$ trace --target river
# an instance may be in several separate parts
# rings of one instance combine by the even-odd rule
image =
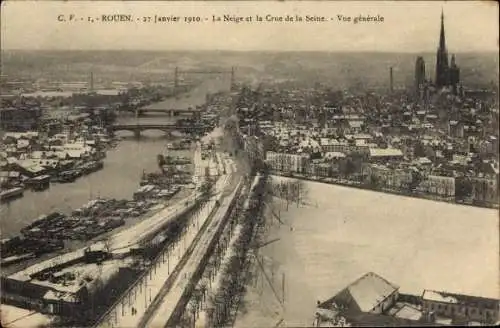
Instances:
[[[402,293],[421,295],[424,289],[429,289],[476,296],[498,298],[500,290],[498,282],[498,270],[499,266],[498,211],[494,210],[400,196],[316,182],[304,182],[306,205],[290,204],[287,211],[286,202],[274,201],[275,212],[280,213],[281,225],[273,218],[267,239],[272,242],[260,250],[265,270],[273,282],[275,293],[269,288],[268,281],[262,278],[261,270],[256,269],[258,278],[256,283],[248,288],[244,303],[245,313],[240,314],[235,327],[254,327],[275,326],[280,319],[284,319],[286,326],[308,326],[313,322],[316,302],[326,300],[366,273],[372,271],[399,286]],[[284,310],[277,300],[285,297]],[[288,180],[280,177],[272,177],[276,180]]]
[[[80,178],[73,183],[63,184],[52,183],[50,188],[42,192],[36,192],[26,191],[23,197],[6,204],[0,205],[1,238],[7,238],[18,234],[20,229],[30,223],[40,215],[55,211],[68,212],[99,196],[104,198],[131,199],[134,191],[138,188],[143,170],[152,171],[157,169],[156,155],[165,150],[167,140],[162,132],[154,131],[145,131],[137,141],[130,132],[118,133],[124,139],[119,142],[118,146],[107,153],[102,170]],[[178,109],[199,105],[205,101],[207,93],[229,90],[229,78],[222,76],[214,76],[178,99],[173,98],[164,102],[165,106]],[[143,116],[137,119],[126,115],[118,118],[118,123],[168,123],[171,119],[161,114]]]

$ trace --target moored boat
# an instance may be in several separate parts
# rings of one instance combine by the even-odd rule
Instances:
[[[6,202],[12,200],[16,198],[22,197],[24,192],[24,189],[19,187],[15,187],[17,188],[13,188],[5,190],[0,192],[0,201],[2,202]]]

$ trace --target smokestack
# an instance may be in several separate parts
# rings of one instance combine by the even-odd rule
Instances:
[[[91,70],[90,75],[90,92],[93,92],[94,90],[94,82],[93,77],[93,73]]]
[[[393,69],[394,68],[390,67],[390,92],[393,92]]]
[[[178,83],[178,77],[179,71],[178,73],[178,68],[176,65],[174,75],[174,92],[175,96],[177,93],[179,81]]]
[[[235,87],[234,85],[235,81],[235,72],[234,67],[231,67],[231,81],[230,90],[233,91]]]

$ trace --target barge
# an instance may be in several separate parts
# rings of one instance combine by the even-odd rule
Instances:
[[[81,175],[81,171],[75,170],[66,170],[68,171],[64,171],[57,175],[53,180],[54,182],[67,183],[74,182],[78,176],[79,177]]]
[[[0,201],[3,202],[7,202],[20,197],[23,197],[24,191],[24,189],[20,187],[16,187],[10,189],[4,190],[0,192]]]
[[[25,184],[30,187],[33,191],[42,191],[49,188],[50,186],[51,175],[43,175],[42,176],[38,176],[28,180]]]
[[[97,171],[102,169],[103,167],[104,166],[102,161],[89,161],[91,162],[84,163],[78,166],[78,169],[80,169],[83,175],[84,174],[89,174]]]
[[[145,185],[138,189],[133,195],[134,200],[136,201],[140,200],[144,200],[146,199],[155,193],[156,189],[156,186],[154,185]]]
[[[1,266],[7,267],[6,266],[14,264],[27,260],[31,259],[36,258],[36,257],[35,253],[28,253],[24,254],[11,256],[4,258],[1,259]]]

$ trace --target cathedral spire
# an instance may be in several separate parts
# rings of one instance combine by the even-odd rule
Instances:
[[[444,86],[448,84],[448,71],[449,67],[448,62],[448,55],[446,47],[445,37],[444,20],[444,13],[442,9],[441,18],[441,26],[440,31],[439,44],[436,56],[436,78],[435,82],[436,86],[440,87]]]
[[[442,9],[441,18],[441,23],[440,36],[439,47],[441,50],[445,50],[446,48],[445,36],[444,23],[444,13]]]

